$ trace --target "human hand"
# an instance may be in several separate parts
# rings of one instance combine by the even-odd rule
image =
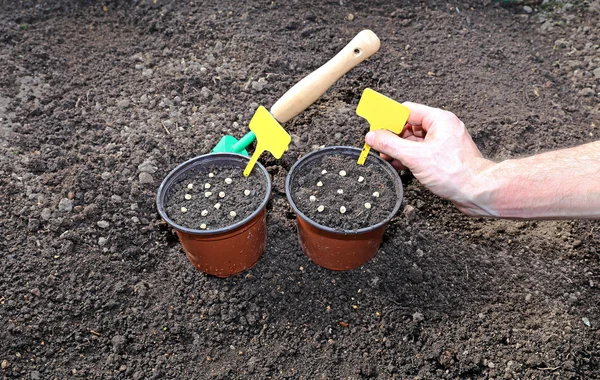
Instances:
[[[436,195],[450,200],[463,212],[470,215],[489,216],[489,211],[478,196],[483,190],[484,184],[478,182],[478,174],[495,164],[483,158],[461,120],[457,116],[450,112],[407,101],[404,105],[411,109],[407,124],[399,136],[385,130],[370,131],[365,138],[366,143],[378,151],[398,170],[408,168],[421,183]]]

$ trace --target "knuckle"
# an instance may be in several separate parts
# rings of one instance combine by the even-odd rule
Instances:
[[[444,115],[447,120],[450,121],[456,122],[460,121],[459,119],[453,112],[449,111],[444,111]]]
[[[444,111],[444,117],[450,126],[461,129],[464,128],[464,123],[453,113],[449,111]]]

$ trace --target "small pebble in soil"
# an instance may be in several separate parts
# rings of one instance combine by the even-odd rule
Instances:
[[[233,218],[237,215],[235,211],[231,211],[229,214],[230,217]]]
[[[309,198],[309,199],[311,202],[315,202],[316,201],[316,197],[313,195],[312,194]]]
[[[219,208],[220,210],[221,204],[220,203],[216,203],[214,206],[214,208],[218,210]]]
[[[327,174],[327,170],[323,169],[325,170],[322,170],[321,174],[324,174],[322,175]]]
[[[367,209],[371,209],[371,207],[372,207],[370,203],[368,203],[368,202],[364,204],[365,208]]]
[[[342,206],[340,208],[340,213],[344,214],[346,211],[346,207]]]
[[[211,184],[210,183],[206,183],[204,186],[205,189],[210,189],[211,188]]]
[[[337,192],[339,194],[343,194],[343,192],[344,194],[343,189],[338,189]]]
[[[376,191],[375,193],[374,191],[373,195],[372,193],[373,197],[379,197],[380,195],[380,193]]]
[[[319,212],[323,212],[325,208],[323,205],[319,205],[321,206],[318,206],[317,211]]]
[[[189,210],[185,207],[181,207],[181,212],[183,213],[185,213]]]
[[[150,184],[154,182],[154,180],[151,174],[146,172],[141,172],[139,175],[139,182],[142,184]]]
[[[62,198],[58,205],[58,209],[61,211],[66,212],[70,212],[73,208],[73,201],[67,198]]]
[[[225,196],[225,192],[221,192],[223,191],[219,192],[219,194],[218,194],[220,198],[224,198]]]
[[[206,229],[207,227],[208,226],[204,223],[203,223],[200,225],[200,229]]]
[[[214,176],[214,173],[210,173],[207,175],[211,178],[215,177]]]
[[[192,188],[193,190],[193,184],[191,183],[187,185],[187,188],[191,190]]]
[[[184,198],[187,200],[190,200],[192,197],[192,195],[190,194],[185,194]]]
[[[204,209],[206,210],[204,210],[201,212],[201,216],[207,216],[208,214],[208,210]]]
[[[318,187],[322,187],[323,185],[323,184],[320,180],[317,184]]]
[[[225,178],[225,182],[226,184],[230,184],[232,183],[232,179],[230,178]]]
[[[363,182],[364,181],[364,177],[360,176],[358,178],[358,182]]]
[[[245,191],[244,189],[244,194],[245,196],[249,196],[251,193],[251,191],[246,189]]]
[[[339,175],[343,177],[346,176],[346,171],[342,170],[339,172]]]
[[[211,196],[212,194],[213,193],[208,191],[204,193],[205,197],[207,197],[207,198]]]

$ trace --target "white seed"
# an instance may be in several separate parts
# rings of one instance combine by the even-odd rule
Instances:
[[[203,223],[200,225],[200,229],[206,229],[207,227],[208,226],[204,223]]]
[[[231,218],[232,216],[232,218],[235,217],[237,215],[235,211],[231,211],[229,214]]]
[[[251,191],[249,190],[244,190],[244,194],[245,196],[249,196],[251,193]]]
[[[343,177],[346,176],[346,171],[342,170],[339,172],[339,175]]]
[[[226,184],[230,184],[232,183],[232,179],[230,178],[226,178],[225,181]]]
[[[187,200],[190,200],[192,197],[192,195],[190,194],[185,194],[184,198]]]
[[[317,211],[319,212],[323,212],[325,208],[323,205],[319,205],[321,206],[318,206]]]
[[[207,197],[207,198],[211,196],[212,194],[213,193],[208,191],[204,193],[205,197]]]
[[[191,183],[187,185],[187,188],[191,190],[192,188],[193,190],[193,184]]]
[[[203,210],[201,213],[202,216],[207,216],[208,214],[208,210]]]
[[[181,211],[182,213],[186,213],[188,211],[186,207],[181,207]]]
[[[317,184],[318,187],[322,187],[323,185],[323,184],[320,180]]]
[[[337,192],[339,194],[343,194],[343,189],[338,189]]]
[[[379,197],[380,195],[380,193],[376,191],[376,193],[375,191],[372,195],[375,197]]]
[[[324,174],[322,175],[327,174],[327,170],[323,169],[325,170],[322,170],[321,174]]]
[[[341,206],[340,209],[340,213],[344,214],[346,212],[346,208],[343,206]]]
[[[211,188],[211,184],[210,183],[206,183],[204,186],[205,189],[210,189]]]
[[[225,192],[221,191],[221,193],[220,191],[218,195],[220,198],[224,198],[225,196]]]
[[[220,203],[216,203],[214,206],[214,208],[218,210],[221,206],[221,204]]]
[[[364,177],[360,176],[358,178],[358,182],[363,182],[364,181]]]
[[[207,175],[211,178],[215,177],[214,176],[214,174],[212,173],[210,173]]]
[[[372,207],[370,203],[368,203],[368,202],[364,204],[365,208],[367,209],[371,209],[371,207]]]
[[[316,197],[313,195],[312,194],[309,198],[310,202],[314,202],[316,201]]]

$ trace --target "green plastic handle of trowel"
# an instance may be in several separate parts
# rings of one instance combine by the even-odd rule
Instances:
[[[234,153],[238,153],[242,151],[252,143],[256,138],[256,136],[254,132],[251,131],[246,134],[237,142],[232,146],[231,151],[232,152]]]

